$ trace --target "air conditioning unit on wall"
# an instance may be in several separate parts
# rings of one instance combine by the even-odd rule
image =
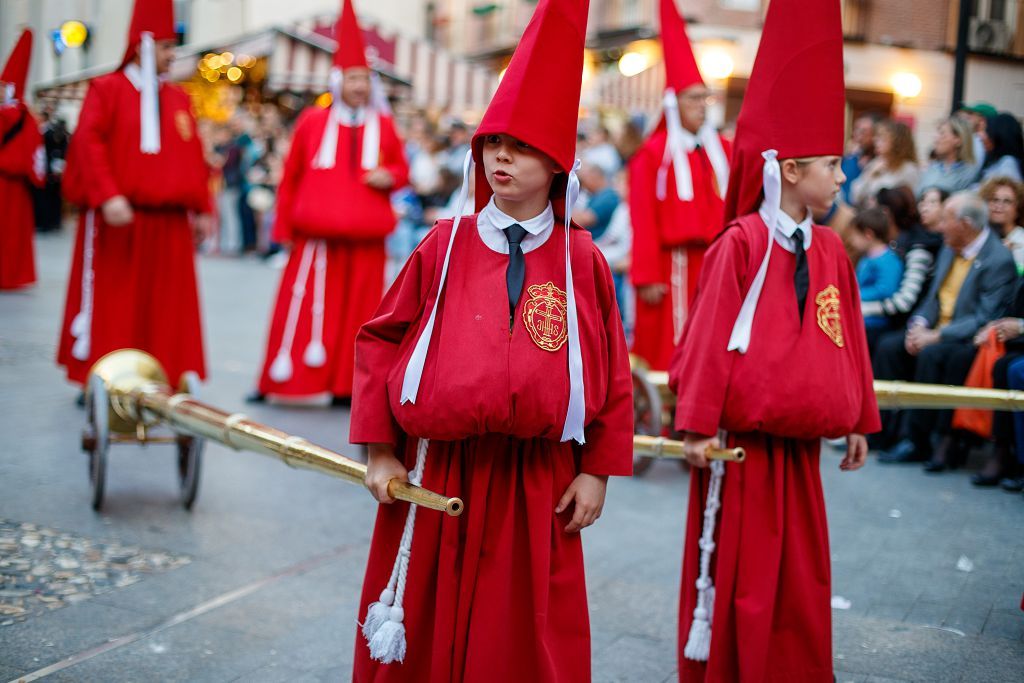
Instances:
[[[1000,53],[1008,50],[1012,38],[1009,28],[1005,22],[996,20],[972,18],[969,27],[968,43],[971,50]]]

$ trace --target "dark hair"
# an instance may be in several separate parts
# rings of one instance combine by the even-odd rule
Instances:
[[[949,198],[950,192],[936,185],[929,185],[929,186],[922,188],[918,195],[918,200],[923,200],[926,194],[933,191],[938,192],[940,203]]]
[[[1016,159],[1019,165],[1024,166],[1024,134],[1020,123],[1013,115],[1005,112],[986,119],[986,133],[992,145],[992,149],[986,153],[985,159],[982,168],[985,169],[992,165],[1004,156],[1010,156]]]
[[[880,208],[876,207],[859,211],[855,216],[852,222],[852,227],[859,232],[866,235],[870,233],[877,239],[883,241],[887,240],[889,228],[889,218],[886,212]]]
[[[903,186],[895,188],[884,188],[878,192],[877,197],[878,206],[887,211],[893,222],[901,232],[914,228],[919,223],[919,215],[917,211],[915,198],[910,188]]]

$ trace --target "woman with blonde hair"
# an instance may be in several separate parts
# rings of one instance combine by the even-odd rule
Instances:
[[[954,116],[942,121],[937,127],[933,148],[933,159],[926,167],[917,188],[919,194],[926,188],[937,188],[951,194],[968,188],[978,174],[978,166],[974,157],[972,132],[967,122],[962,117]]]
[[[1019,271],[1024,272],[1024,227],[1021,227],[1021,220],[1024,216],[1024,184],[1006,176],[995,176],[986,181],[979,190],[979,196],[987,202],[989,213],[989,227],[998,233],[1002,238],[1004,243],[1012,252]]]
[[[886,120],[877,124],[875,134],[875,147],[876,157],[865,167],[863,172],[851,186],[851,199],[855,205],[862,205],[884,188],[895,188],[903,186],[917,188],[920,175],[917,156],[912,134],[907,125],[893,120]]]

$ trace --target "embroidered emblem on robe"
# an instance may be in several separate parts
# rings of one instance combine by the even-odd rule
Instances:
[[[567,341],[567,321],[566,294],[551,282],[540,285],[531,285],[527,291],[530,297],[523,306],[523,318],[526,328],[534,342],[542,349],[548,351],[558,351]]]
[[[191,141],[194,136],[191,119],[187,112],[180,110],[175,113],[175,125],[181,139],[186,142]]]
[[[844,348],[844,341],[840,316],[840,307],[839,290],[835,285],[830,285],[816,295],[815,300],[817,307],[817,323],[821,330],[840,348]]]

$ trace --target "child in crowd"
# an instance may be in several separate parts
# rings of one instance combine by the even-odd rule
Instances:
[[[850,243],[860,256],[856,268],[856,276],[860,290],[862,303],[880,301],[889,297],[899,289],[903,273],[903,264],[899,257],[888,245],[889,220],[883,209],[873,208],[859,212],[853,222],[853,229],[850,235]],[[864,315],[864,323],[871,337],[871,331],[879,331],[888,328],[888,318],[882,315]]]

